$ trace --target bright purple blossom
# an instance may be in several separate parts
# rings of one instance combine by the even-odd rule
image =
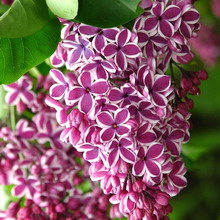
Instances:
[[[152,32],[155,31],[158,27],[158,31],[161,36],[169,38],[173,36],[175,30],[173,25],[172,22],[176,21],[181,15],[181,10],[178,6],[174,5],[171,5],[167,7],[165,6],[164,2],[155,2],[151,10],[152,15],[146,18],[144,26],[145,30],[148,31]]]
[[[153,143],[155,144],[150,145],[148,149],[141,147],[140,148],[137,155],[138,157],[138,158],[133,167],[133,174],[136,176],[141,176],[146,172],[150,178],[150,176],[156,177],[154,176],[159,176],[161,172],[161,161],[163,161],[163,155],[164,149],[163,145],[158,143]]]
[[[131,33],[129,30],[125,29],[124,29],[116,35],[116,42],[115,44],[111,43],[104,47],[103,50],[103,55],[107,58],[114,58],[114,61],[120,70],[124,70],[127,69],[128,62],[127,59],[130,58],[135,58],[139,56],[140,54],[140,50],[138,46],[134,43],[131,42]]]
[[[109,166],[114,167],[117,162],[119,158],[119,157],[126,162],[129,163],[133,164],[135,161],[135,154],[130,150],[129,149],[133,147],[133,145],[132,141],[126,138],[121,138],[119,141],[115,140],[113,140],[108,148],[108,149],[110,152],[108,156],[108,160]]]
[[[31,177],[27,179],[23,178],[24,177],[20,177],[14,181],[14,185],[15,183],[16,185],[12,190],[12,194],[17,197],[21,197],[26,196],[26,197],[31,199],[32,198],[33,198],[35,191],[36,191],[34,185],[38,184],[36,179],[32,177],[31,179]]]
[[[120,31],[116,28],[107,29],[103,29],[86,25],[83,24],[79,26],[79,31],[81,35],[88,38],[93,37],[92,44],[96,51],[101,52],[102,49],[107,45],[107,41],[111,41],[109,42],[115,41],[116,34]]]
[[[106,81],[106,80],[101,79],[97,80],[94,82],[92,74],[89,72],[84,72],[79,76],[78,81],[80,85],[81,86],[74,86],[70,91],[68,95],[68,100],[74,102],[74,103],[78,102],[78,105],[81,112],[88,113],[94,106],[94,100],[93,95],[101,95],[105,94],[108,90],[109,87],[107,82]]]
[[[83,62],[87,63],[89,59],[93,57],[94,56],[94,52],[93,51],[90,47],[91,47],[91,43],[87,40],[78,35],[75,36],[75,41],[73,42],[69,40],[64,40],[62,44],[62,46],[69,50],[67,60],[69,65],[70,63],[72,64],[67,67],[71,70],[74,70],[79,67],[82,63]]]
[[[8,92],[6,95],[6,102],[10,105],[17,105],[19,108],[19,105],[22,105],[22,103],[26,105],[32,105],[30,104],[34,101],[35,95],[31,90],[32,86],[32,83],[29,77],[27,76],[22,76],[18,81],[13,83],[9,85],[5,85],[4,87],[7,92]]]
[[[112,140],[116,135],[121,136],[121,135],[125,135],[129,133],[131,128],[130,126],[125,123],[129,120],[130,115],[128,110],[126,109],[117,109],[114,114],[114,117],[111,113],[104,111],[97,115],[97,121],[98,125],[102,128],[100,135],[102,141],[104,142]]]

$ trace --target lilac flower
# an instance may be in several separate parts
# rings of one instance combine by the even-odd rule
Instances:
[[[63,97],[66,93],[68,91],[69,85],[67,80],[61,71],[56,69],[52,69],[51,71],[50,69],[50,74],[54,81],[56,81],[56,84],[53,84],[50,89],[50,96],[55,99],[58,100],[62,99]]]
[[[96,162],[102,160],[104,163],[106,159],[106,158],[102,151],[104,150],[102,145],[97,146],[93,145],[92,145],[89,143],[85,143],[81,145],[76,149],[80,152],[84,152],[83,156],[85,160],[89,161],[90,162]]]
[[[165,188],[164,189],[169,195],[174,196],[179,193],[179,192],[182,188],[186,187],[187,183],[187,181],[185,177],[183,176],[186,172],[186,169],[183,162],[180,160],[178,160],[174,162],[173,165],[171,172],[168,173],[167,180],[167,185],[166,185],[163,187],[162,185],[161,188]]]
[[[57,49],[52,55],[50,58],[51,63],[54,67],[58,68],[63,66],[67,60],[67,50],[63,47],[61,43],[58,43]]]
[[[94,101],[96,102],[95,106],[90,113],[89,116],[91,119],[95,119],[97,114],[103,111],[116,111],[118,109],[117,105],[113,104],[112,105],[110,101],[109,103],[109,99],[102,97],[103,98],[99,98]]]
[[[33,139],[35,135],[36,131],[34,128],[30,127],[28,127],[28,121],[23,119],[21,119],[17,122],[16,127],[17,134],[16,136],[20,137],[18,138],[23,138],[27,140]]]
[[[135,161],[135,155],[132,151],[131,149],[133,146],[133,145],[132,141],[126,138],[121,138],[119,141],[115,140],[112,141],[108,149],[110,152],[108,156],[108,162],[110,167],[114,167],[118,160],[120,158],[126,162],[129,163],[133,164]]]
[[[174,129],[170,131],[169,130],[165,131],[167,132],[163,134],[163,137],[167,146],[171,153],[171,154],[176,155],[180,155],[181,151],[182,151],[181,147],[181,143],[184,139],[184,132],[182,130],[178,129]]]
[[[136,193],[132,191],[129,192],[125,191],[121,191],[121,192],[115,195],[114,195],[110,198],[110,202],[113,204],[119,204],[119,208],[122,213],[131,213],[131,211],[133,211],[139,198],[138,193]]]
[[[97,79],[107,79],[109,77],[109,73],[115,73],[116,71],[116,70],[115,66],[111,62],[107,60],[103,60],[98,57],[96,57],[89,63],[82,67],[81,72],[88,72],[94,70],[95,70],[96,75]]]
[[[149,144],[155,141],[157,137],[155,133],[151,128],[151,125],[147,123],[142,123],[144,124],[140,125],[137,131],[136,138],[137,141],[141,143],[148,144]]]
[[[143,47],[143,54],[147,57],[153,57],[157,56],[157,52],[161,50],[166,46],[167,46],[167,40],[163,37],[159,36],[161,35],[156,35],[150,36],[148,32],[142,29],[137,31],[138,40],[138,44],[142,49]]]
[[[131,40],[131,33],[129,30],[125,29],[124,29],[116,35],[116,42],[115,44],[111,43],[105,46],[103,50],[103,55],[107,58],[114,58],[114,61],[120,70],[124,70],[127,69],[128,62],[127,59],[130,58],[135,58],[139,56],[140,55],[140,51],[139,47],[135,44],[130,42]]]
[[[129,111],[126,109],[117,109],[114,114],[114,116],[110,113],[106,111],[102,112],[101,113],[97,115],[97,121],[98,125],[102,128],[100,135],[101,135],[101,140],[104,142],[112,140],[115,136],[116,135],[118,135],[119,136],[128,134],[130,130],[131,129],[129,125],[126,124],[130,116]]]
[[[37,134],[37,138],[40,144],[41,143],[45,143],[49,141],[52,145],[54,147],[59,149],[63,149],[63,145],[60,140],[60,135],[63,129],[56,126],[54,121],[50,120],[46,121],[45,121],[42,126],[43,128],[44,129]]]
[[[69,40],[63,40],[62,46],[67,49],[69,50],[68,53],[67,64],[68,64],[67,68],[71,70],[75,70],[77,68],[82,64],[80,63],[87,63],[89,59],[93,57],[94,56],[94,52],[91,48],[90,42],[87,40],[78,35],[75,36],[75,40],[74,42]]]
[[[158,31],[161,36],[169,38],[173,36],[175,30],[173,25],[172,22],[177,21],[177,20],[181,15],[181,10],[178,6],[172,5],[168,6],[165,10],[165,6],[164,2],[155,2],[151,10],[152,15],[148,16],[145,21],[144,28],[147,31],[153,32],[154,31],[158,28]]]
[[[140,148],[137,155],[138,158],[133,167],[133,174],[136,176],[141,176],[146,172],[150,178],[151,177],[159,176],[161,172],[161,165],[160,161],[164,151],[164,149],[163,145],[158,143],[153,143],[155,144],[150,145],[148,149],[141,147]]]
[[[115,40],[116,34],[120,31],[116,28],[113,28],[103,29],[86,25],[83,24],[79,26],[79,33],[83,36],[88,38],[93,37],[92,44],[95,49],[99,52],[107,45],[107,41],[109,41],[111,42]]]
[[[10,105],[17,105],[21,102],[27,105],[29,105],[34,101],[35,95],[31,90],[32,86],[32,83],[29,77],[27,76],[22,76],[18,81],[13,83],[9,85],[6,85],[4,86],[5,90],[9,93],[7,93],[5,98],[7,103]]]
[[[69,101],[78,102],[78,105],[81,112],[88,113],[93,108],[94,104],[94,99],[92,95],[101,95],[105,94],[108,90],[109,87],[107,82],[103,79],[95,80],[97,81],[93,82],[93,78],[91,73],[89,72],[84,72],[79,76],[78,81],[80,85],[81,86],[75,86],[69,91],[68,98],[67,98]]]
[[[134,116],[136,120],[140,122],[144,120],[150,121],[151,123],[155,123],[159,121],[160,117],[159,116],[155,111],[151,102],[147,101],[141,101],[134,105],[130,105],[129,107],[129,111],[132,117],[133,116]]]
[[[16,185],[12,190],[12,194],[17,197],[23,197],[24,195],[28,198],[32,199],[35,192],[35,187],[33,187],[37,184],[37,180],[35,178],[31,177],[27,179],[26,179],[22,177],[17,178],[19,179],[14,180],[14,182]]]
[[[116,88],[112,88],[109,93],[108,97],[111,102],[116,103],[122,103],[119,105],[123,108],[131,104],[131,102],[137,102],[141,99],[138,97],[137,98],[137,93],[135,89],[129,84],[125,84],[125,85],[121,87],[121,89]]]
[[[147,71],[144,77],[145,88],[144,93],[146,93],[146,95],[150,95],[154,104],[160,107],[164,107],[168,104],[167,103],[166,93],[170,94],[172,91],[171,84],[171,80],[170,76],[164,75],[159,75],[153,76],[153,75],[152,71]]]
[[[177,27],[175,28],[178,28],[183,36],[189,38],[191,38],[192,35],[194,30],[194,25],[199,22],[200,16],[197,10],[190,5],[186,5],[183,9],[182,14],[177,23]]]

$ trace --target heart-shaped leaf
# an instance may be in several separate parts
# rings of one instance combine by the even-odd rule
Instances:
[[[11,7],[0,17],[0,37],[11,38],[16,38],[28,36],[33,34],[39,30],[48,23],[51,18],[49,16],[48,8],[46,4],[45,0],[15,0]]]
[[[138,5],[140,1],[141,0],[80,0],[79,3],[79,8],[78,13],[75,19],[75,21],[82,23],[88,24],[93,26],[105,28],[114,27],[127,23],[135,18],[140,14],[143,13],[143,9],[141,9]]]
[[[63,1],[57,0],[46,0],[46,2],[51,11],[56,15],[62,18],[67,19],[72,19],[76,17],[78,9],[78,0],[67,0]]]
[[[49,22],[44,28],[33,35],[26,37],[9,39],[11,38],[0,38],[0,83],[9,84],[17,80],[20,76],[28,71],[28,70],[44,61],[47,58],[54,52],[56,48],[60,38],[60,25],[59,20],[55,19]]]

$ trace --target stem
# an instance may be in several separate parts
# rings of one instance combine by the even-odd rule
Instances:
[[[29,72],[33,77],[38,78],[41,74],[39,70],[35,67],[33,67],[33,68],[29,70]]]
[[[16,129],[16,119],[15,106],[10,106],[10,117],[11,129],[14,130]]]
[[[173,65],[173,63],[172,59],[170,63],[169,66],[170,64],[171,77],[174,81],[174,73],[172,63]]]

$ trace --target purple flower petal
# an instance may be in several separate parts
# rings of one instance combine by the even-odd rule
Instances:
[[[153,94],[152,92],[152,97],[155,104],[156,105],[163,107],[167,105],[167,99],[162,95],[158,93],[154,92]]]
[[[156,135],[154,133],[150,132],[147,132],[141,135],[137,136],[137,140],[142,143],[147,143],[145,144],[150,143],[151,143],[156,140]]]
[[[134,163],[135,161],[135,154],[127,149],[125,148],[120,148],[120,155],[123,160],[128,163]]]
[[[137,176],[142,176],[144,174],[145,170],[145,161],[141,160],[137,161],[134,165],[133,170],[134,175]]]
[[[155,18],[157,17],[151,16],[153,17],[149,17],[146,19],[144,29],[147,31],[152,31],[156,29],[159,23],[157,19]]]
[[[81,86],[85,88],[90,88],[90,87],[92,83],[92,79],[91,74],[90,72],[84,72],[79,76],[78,80]]]
[[[14,196],[18,197],[22,197],[24,195],[25,185],[18,185],[13,188],[13,192]]]
[[[115,123],[118,124],[122,124],[124,123],[129,119],[130,115],[128,109],[120,109],[116,111],[115,116]]]
[[[101,112],[97,117],[97,123],[103,127],[104,126],[111,126],[115,123],[114,122],[112,115],[108,112]]]
[[[162,19],[159,25],[159,31],[162,36],[167,37],[169,38],[173,36],[174,32],[174,28],[172,24],[169,22],[163,19],[163,21]]]
[[[170,21],[174,21],[178,19],[179,18],[181,14],[181,10],[178,6],[172,5],[171,5],[167,7],[162,16],[162,18]]]
[[[91,87],[91,93],[98,94],[98,95],[102,95],[106,93],[109,87],[106,80],[99,80],[95,82]]]
[[[114,165],[118,162],[119,156],[119,152],[117,148],[115,149],[113,149],[109,154],[108,159],[108,163],[110,167],[116,166]]]
[[[128,43],[130,44],[126,44],[121,50],[126,56],[130,58],[134,58],[138,56],[140,54],[140,50],[138,46],[132,43]]]
[[[148,42],[149,38],[148,33],[146,31],[142,30],[137,33],[138,39],[138,45],[141,47],[145,46]]]
[[[115,129],[111,127],[110,128],[102,129],[100,133],[100,138],[101,136],[102,141],[107,142],[113,139],[115,135]]]
[[[191,38],[192,32],[192,30],[188,24],[184,22],[182,22],[180,27],[180,31],[185,37],[190,38]]]
[[[94,104],[93,98],[92,98],[91,94],[87,93],[85,93],[81,100],[79,102],[79,110],[80,110],[85,113],[91,112],[90,111],[92,108]]]
[[[108,46],[107,44],[103,50],[103,55],[108,58],[112,58],[117,52],[117,46],[114,44],[108,44]]]
[[[104,37],[102,36],[104,35],[98,35],[94,38],[93,43],[93,45],[95,49],[99,52],[101,52],[101,51],[107,43]]]
[[[157,92],[161,92],[165,91],[169,88],[171,84],[171,80],[170,76],[157,76],[153,87],[153,90]]]
[[[181,176],[172,176],[172,181],[173,181],[175,185],[182,187],[185,187],[187,185],[187,181],[185,177]]]
[[[16,92],[8,93],[7,92],[5,99],[6,99],[6,103],[12,105],[16,105],[18,103],[19,99],[19,92],[15,91]]]
[[[99,29],[99,28],[87,25],[80,25],[78,31],[79,29],[79,31],[82,35],[86,35],[87,37],[91,37],[95,35]]]
[[[160,174],[161,170],[161,169],[160,165],[156,162],[152,160],[147,160],[146,163],[147,170],[148,170],[150,174],[154,176],[158,176]]]
[[[122,135],[126,134],[130,132],[130,127],[129,127],[125,125],[121,126],[120,124],[118,127],[117,125],[116,131],[119,136]]]
[[[27,91],[23,91],[21,94],[21,98],[24,103],[29,104],[34,101],[34,97],[35,97],[33,92],[29,91],[25,90]]]
[[[183,21],[187,22],[189,24],[194,24],[198,22],[200,18],[200,16],[197,10],[195,9],[190,9],[190,10],[184,13],[182,17]]]
[[[82,50],[78,49],[72,49],[68,54],[68,62],[72,64],[79,62],[81,59]]]
[[[84,48],[83,52],[84,60],[86,61],[90,59],[90,58],[94,56],[94,54],[93,50],[86,48]]]
[[[125,55],[120,51],[118,51],[115,57],[115,62],[120,69],[121,70],[125,70],[127,67],[127,61]]]
[[[99,152],[98,149],[94,149],[89,151],[88,151],[83,154],[85,159],[86,160],[90,162],[93,162],[98,161],[99,156]]]
[[[85,89],[77,86],[73,87],[72,91],[71,89],[68,95],[68,100],[78,101],[85,93]]]
[[[116,88],[112,88],[108,96],[109,100],[112,101],[121,101],[122,97],[122,91],[121,93],[120,89]]]
[[[55,69],[51,69],[53,70],[50,70],[50,74],[51,76],[57,83],[66,84],[66,82],[65,78],[63,74],[60,70]]]
[[[160,157],[163,153],[164,149],[163,145],[161,144],[154,144],[149,147],[146,155],[148,159],[152,159]]]
[[[163,10],[164,10],[164,3],[162,3],[158,2],[152,9],[153,14],[157,17],[161,15]]]
[[[54,98],[55,99],[61,99],[64,94],[66,89],[66,85],[61,85],[55,84],[51,86],[50,91],[50,96]]]
[[[169,139],[172,140],[177,140],[182,141],[182,140],[184,137],[184,132],[181,130],[174,130],[174,132],[173,130],[169,136]]]
[[[167,141],[166,139],[166,144],[172,155],[180,155],[181,151],[181,147],[180,144],[175,142],[171,141],[168,139]]]
[[[117,34],[116,39],[117,44],[121,47],[127,44],[131,37],[131,33],[128,29],[124,29],[119,33]]]
[[[114,28],[108,29],[110,28],[106,29],[103,29],[103,35],[109,40],[114,41],[118,32],[119,32],[118,29]]]

